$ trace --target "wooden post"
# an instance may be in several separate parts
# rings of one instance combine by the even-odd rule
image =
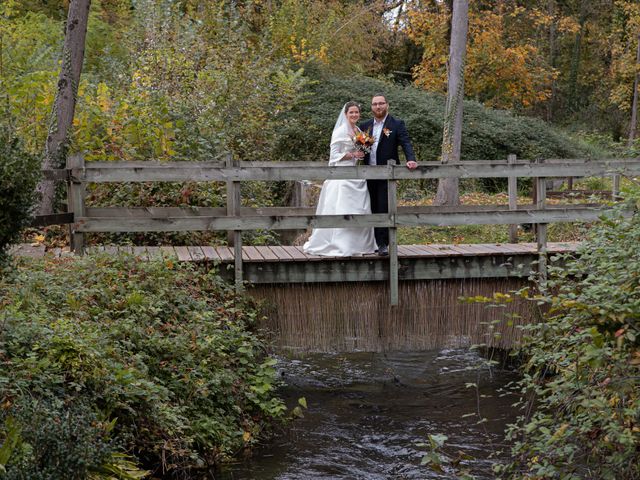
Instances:
[[[242,253],[242,246],[241,229],[227,232],[229,245],[234,247],[235,286],[237,293],[243,291],[243,276]],[[240,182],[232,181],[226,181],[227,195],[227,216],[233,216],[238,217],[241,213],[241,199]],[[233,159],[232,155],[228,154],[226,160],[227,167],[239,167],[239,161]]]
[[[614,174],[612,178],[612,200],[614,200],[618,199],[620,191],[620,187],[621,175],[619,174]]]
[[[508,196],[509,210],[517,210],[517,177],[513,176],[508,176]],[[518,226],[514,224],[509,226],[509,243],[518,243]],[[509,154],[507,160],[509,164],[514,164],[516,161],[516,154]]]
[[[76,232],[76,223],[78,218],[85,216],[85,193],[86,185],[69,174],[68,179],[67,197],[68,205],[68,211],[74,213],[74,223],[69,225],[69,242],[70,250],[79,255],[84,255],[85,238],[84,234]],[[66,169],[84,169],[84,157],[80,154],[76,154],[68,157],[66,164]]]
[[[547,224],[538,223],[540,224],[536,224],[536,233],[537,249],[539,256],[539,263],[538,268],[541,281],[545,283],[547,276]],[[546,206],[546,177],[536,177],[535,180],[536,204],[536,209],[544,209]],[[536,163],[544,163],[544,159],[538,159]]]
[[[388,160],[388,166],[390,179],[388,183],[388,209],[389,217],[393,225],[389,228],[389,271],[390,293],[390,305],[397,306],[399,302],[398,281],[398,256],[397,233],[396,223],[397,207],[397,200],[396,196],[397,190],[397,184],[393,174],[395,164],[395,160]]]

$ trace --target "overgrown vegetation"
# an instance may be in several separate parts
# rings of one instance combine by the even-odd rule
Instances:
[[[17,242],[20,237],[21,231],[29,223],[32,213],[32,209],[36,196],[35,189],[39,176],[39,160],[33,155],[28,154],[22,147],[20,140],[14,135],[12,129],[7,125],[0,124],[0,264],[5,260],[6,250],[10,245]]]
[[[531,299],[548,307],[543,322],[530,326],[521,351],[526,361],[523,367],[524,376],[514,388],[522,397],[523,415],[508,429],[507,438],[512,445],[513,462],[495,469],[502,479],[576,479],[628,480],[640,478],[640,319],[640,214],[629,219],[619,218],[603,221],[592,228],[589,240],[580,245],[577,258],[567,258],[565,269],[551,268],[549,281],[543,285],[542,293]]]
[[[266,345],[254,331],[260,311],[252,301],[236,295],[213,273],[204,273],[196,269],[166,261],[139,262],[133,258],[94,257],[79,259],[24,261],[0,281],[0,363],[0,479],[132,478],[125,475],[142,475],[143,467],[181,479],[191,470],[208,467],[232,457],[265,435],[267,426],[282,417],[285,407],[275,395],[275,361],[267,356]]]

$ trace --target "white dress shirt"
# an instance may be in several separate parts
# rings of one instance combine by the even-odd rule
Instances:
[[[374,139],[374,142],[371,148],[369,159],[369,165],[376,165],[376,152],[378,144],[383,127],[387,117],[386,115],[382,120],[378,121],[374,116],[374,121],[372,131],[372,135]]]

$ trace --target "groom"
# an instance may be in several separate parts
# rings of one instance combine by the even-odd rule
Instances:
[[[415,169],[417,165],[410,139],[403,120],[396,119],[388,114],[388,104],[386,98],[383,94],[376,94],[371,100],[371,107],[374,118],[363,123],[359,126],[362,131],[370,131],[375,141],[371,148],[371,153],[365,155],[364,162],[369,165],[386,165],[390,159],[399,162],[398,148],[402,147],[407,161],[406,166],[410,169]],[[367,183],[370,196],[372,213],[388,213],[388,180],[368,180]],[[381,227],[374,230],[375,239],[378,246],[378,255],[383,256],[388,256],[389,233],[388,228]]]

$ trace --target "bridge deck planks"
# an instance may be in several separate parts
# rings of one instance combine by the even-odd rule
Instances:
[[[125,253],[134,255],[146,260],[161,257],[173,257],[185,262],[215,261],[226,263],[234,262],[234,249],[225,246],[123,246],[105,245],[90,247],[88,252],[97,252],[111,254]],[[398,257],[403,258],[417,258],[471,256],[520,255],[537,253],[536,243],[519,243],[517,244],[458,244],[402,245],[398,246]],[[349,257],[330,257],[307,254],[303,251],[301,246],[242,246],[243,261],[248,263],[261,262],[307,262],[348,260],[353,261],[363,261],[380,260],[381,258],[374,254]],[[45,256],[44,246],[39,245],[35,247],[25,244],[12,247],[11,252],[19,256]],[[549,242],[548,253],[562,253],[575,251],[579,242]],[[61,256],[65,254],[61,249],[52,249],[53,256]]]

